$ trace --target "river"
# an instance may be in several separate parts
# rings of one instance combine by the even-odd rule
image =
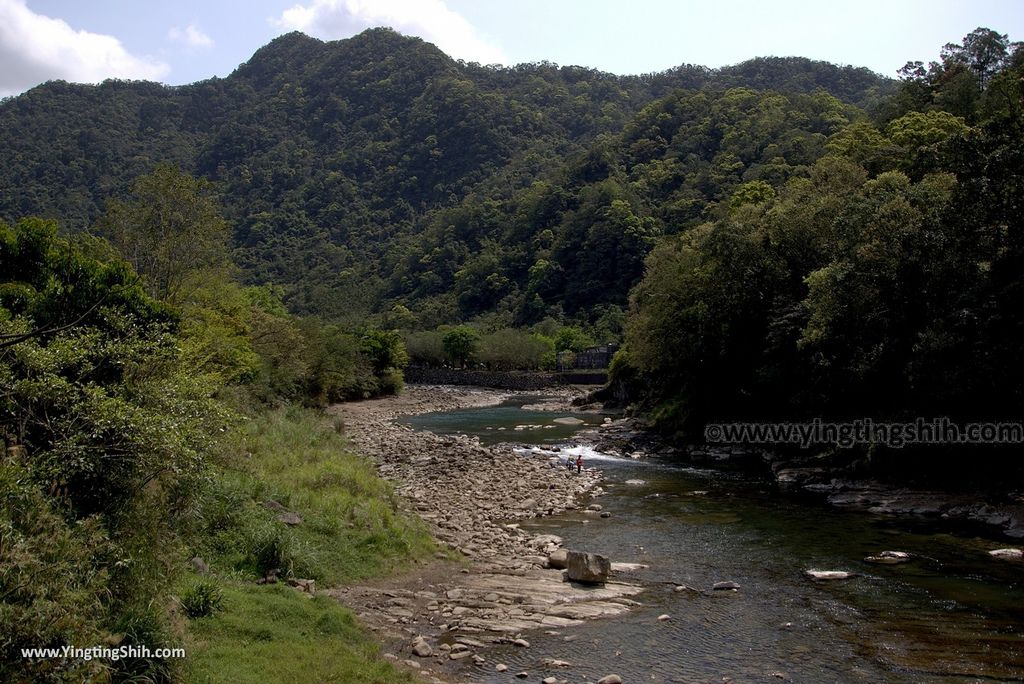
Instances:
[[[616,561],[650,565],[631,578],[648,588],[640,597],[643,605],[620,618],[600,620],[552,634],[534,633],[529,649],[498,647],[491,654],[511,669],[536,672],[545,656],[569,660],[572,667],[552,674],[572,682],[594,680],[613,671],[627,682],[883,682],[1024,681],[1024,564],[991,558],[986,551],[1010,544],[983,536],[983,530],[952,529],[927,519],[881,516],[834,509],[820,502],[780,495],[769,483],[738,473],[690,468],[659,461],[616,458],[584,449],[586,464],[604,470],[606,494],[595,499],[611,517],[575,512],[529,522],[524,527],[563,536],[565,547],[601,553]],[[537,445],[534,449],[573,447],[575,430],[601,422],[601,416],[523,410],[522,406],[536,399],[521,397],[499,406],[409,416],[401,422],[434,432],[476,435],[484,442],[505,441]],[[844,582],[814,583],[801,575],[808,568],[854,571],[860,575]],[[887,566],[867,564],[862,558],[888,549],[913,553],[911,563]],[[585,423],[579,426],[557,425],[552,420],[573,414]],[[719,580],[739,583],[738,591],[711,591]],[[702,592],[674,592],[672,583],[684,583]],[[493,673],[483,681],[512,682],[510,675]],[[547,458],[524,449],[523,458]]]

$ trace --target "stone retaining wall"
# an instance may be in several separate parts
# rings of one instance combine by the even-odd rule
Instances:
[[[500,389],[528,391],[537,390],[561,384],[557,374],[541,372],[510,372],[437,368],[427,368],[407,367],[404,372],[405,381],[410,384],[470,385]]]

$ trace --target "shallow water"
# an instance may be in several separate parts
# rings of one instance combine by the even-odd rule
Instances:
[[[566,547],[602,553],[617,561],[641,562],[651,567],[631,576],[649,589],[640,597],[643,606],[619,618],[596,621],[552,635],[531,634],[532,648],[493,648],[479,677],[484,681],[516,681],[490,670],[494,662],[506,662],[512,672],[527,670],[532,682],[552,674],[571,682],[592,681],[613,671],[629,682],[782,681],[815,682],[921,682],[1024,681],[1024,565],[990,558],[986,551],[1009,543],[941,528],[928,521],[835,510],[819,503],[780,496],[766,483],[735,474],[587,453],[587,463],[605,470],[607,494],[594,500],[613,515],[608,519],[577,513],[539,520],[523,526],[563,536]],[[515,405],[420,416],[407,422],[421,428],[489,436],[488,426],[547,423],[564,413],[517,418]],[[812,583],[800,574],[806,568],[850,570],[862,575],[844,582]],[[912,563],[882,567],[865,563],[863,557],[884,550],[908,551],[916,557]],[[706,590],[723,579],[740,583],[741,590],[697,595],[671,592],[673,581]],[[571,662],[571,668],[548,672],[540,664],[546,656]],[[504,430],[498,437],[522,443],[525,432]],[[545,443],[551,430],[532,431]],[[673,619],[661,623],[655,618],[665,612]],[[551,441],[569,440],[569,433]]]
[[[479,437],[482,444],[505,442],[539,445],[553,445],[562,443],[572,438],[580,429],[600,425],[605,417],[601,414],[536,410],[523,410],[523,406],[534,404],[546,398],[542,395],[520,395],[497,406],[474,408],[414,415],[401,418],[399,422],[417,429],[426,429],[438,434],[465,434]],[[566,425],[553,422],[557,418],[574,418],[583,422],[577,425]]]

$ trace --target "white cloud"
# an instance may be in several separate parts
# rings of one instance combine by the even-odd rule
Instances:
[[[134,56],[113,36],[75,30],[64,21],[35,13],[27,7],[24,0],[0,0],[0,95],[9,95],[21,92],[47,80],[60,79],[76,82],[96,83],[108,78],[121,78],[159,80],[171,70],[168,65],[151,59]]]
[[[464,17],[448,8],[442,0],[310,0],[284,11],[274,23],[283,28],[298,30],[323,39],[337,39],[351,36],[369,27],[388,26],[408,35],[415,35],[435,44],[451,56],[485,64],[507,62],[501,50],[486,40]]]
[[[214,43],[213,39],[193,24],[189,24],[184,30],[177,27],[172,27],[168,32],[168,39],[174,42],[181,43],[190,48],[197,49],[208,49],[213,47]]]

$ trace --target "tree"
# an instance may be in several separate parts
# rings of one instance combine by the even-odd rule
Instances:
[[[475,356],[478,344],[479,336],[476,330],[468,326],[459,326],[446,332],[442,339],[444,350],[450,362],[464,368]]]
[[[960,44],[950,43],[944,46],[941,53],[942,60],[947,69],[956,63],[965,65],[976,76],[980,90],[985,90],[991,78],[1003,68],[1014,50],[1018,48],[1019,44],[1010,42],[1008,36],[984,27],[979,27],[966,36]]]
[[[106,213],[100,222],[100,232],[106,236],[144,279],[147,291],[155,298],[172,302],[182,302],[190,288],[196,287],[195,276],[203,271],[226,268],[229,263],[229,232],[207,182],[193,178],[171,165],[160,164],[150,173],[137,179],[133,185],[131,199],[127,201],[110,200]]]

